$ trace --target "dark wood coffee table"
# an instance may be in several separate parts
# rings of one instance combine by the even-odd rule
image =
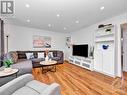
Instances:
[[[45,73],[49,71],[54,72],[56,72],[56,69],[57,61],[51,60],[49,61],[42,61],[40,62],[42,69],[42,73]]]

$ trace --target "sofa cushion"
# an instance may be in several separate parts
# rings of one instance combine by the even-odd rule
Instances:
[[[43,91],[49,86],[41,82],[34,80],[29,82],[25,85],[28,87],[33,89],[39,93],[43,92]]]
[[[17,63],[19,63],[23,61],[27,61],[29,59],[18,59]]]
[[[38,63],[45,60],[44,58],[35,58],[30,60],[33,61],[31,62]]]
[[[18,59],[26,59],[26,54],[24,54],[28,52],[26,51],[17,51],[18,55]]]
[[[35,59],[31,59],[33,67],[35,68],[40,67],[43,65],[39,64],[40,62],[46,60],[43,58],[33,58]]]
[[[52,57],[51,59],[56,61],[60,60],[60,57]]]
[[[44,52],[40,52],[42,53],[38,52],[38,58],[45,58]]]
[[[32,89],[26,86],[23,87],[14,92],[12,95],[39,95],[39,93]]]
[[[57,57],[57,51],[50,51],[53,52],[53,57]]]

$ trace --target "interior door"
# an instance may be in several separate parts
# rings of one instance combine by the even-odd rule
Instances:
[[[114,51],[113,46],[114,48],[113,43],[108,43],[109,45],[108,49],[106,50],[103,49],[103,72],[107,74],[115,76],[114,75]]]
[[[127,73],[127,30],[124,30],[123,33],[123,71],[126,71]]]
[[[102,53],[101,44],[98,43],[95,48],[94,57],[95,57],[94,60],[94,70],[101,72],[102,72],[102,68],[103,60]]]

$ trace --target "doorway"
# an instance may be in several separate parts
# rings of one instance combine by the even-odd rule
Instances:
[[[122,51],[121,55],[122,53],[121,57],[122,61],[121,59],[122,63],[121,61],[122,65],[122,72],[126,72],[127,74],[127,23],[123,24],[121,26],[121,50],[122,48],[121,53]]]

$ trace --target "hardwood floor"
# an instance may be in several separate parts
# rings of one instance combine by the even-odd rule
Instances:
[[[55,72],[47,72],[46,74],[42,74],[41,72],[41,68],[39,68],[33,69],[33,74],[35,77],[35,79],[45,83],[50,84],[54,82],[59,83],[61,86],[61,91],[62,95],[127,95],[127,75],[125,72],[124,74],[125,78],[123,80],[119,78],[112,78],[96,72],[92,72],[77,66],[70,64],[66,62],[65,63],[57,66],[57,71]]]

